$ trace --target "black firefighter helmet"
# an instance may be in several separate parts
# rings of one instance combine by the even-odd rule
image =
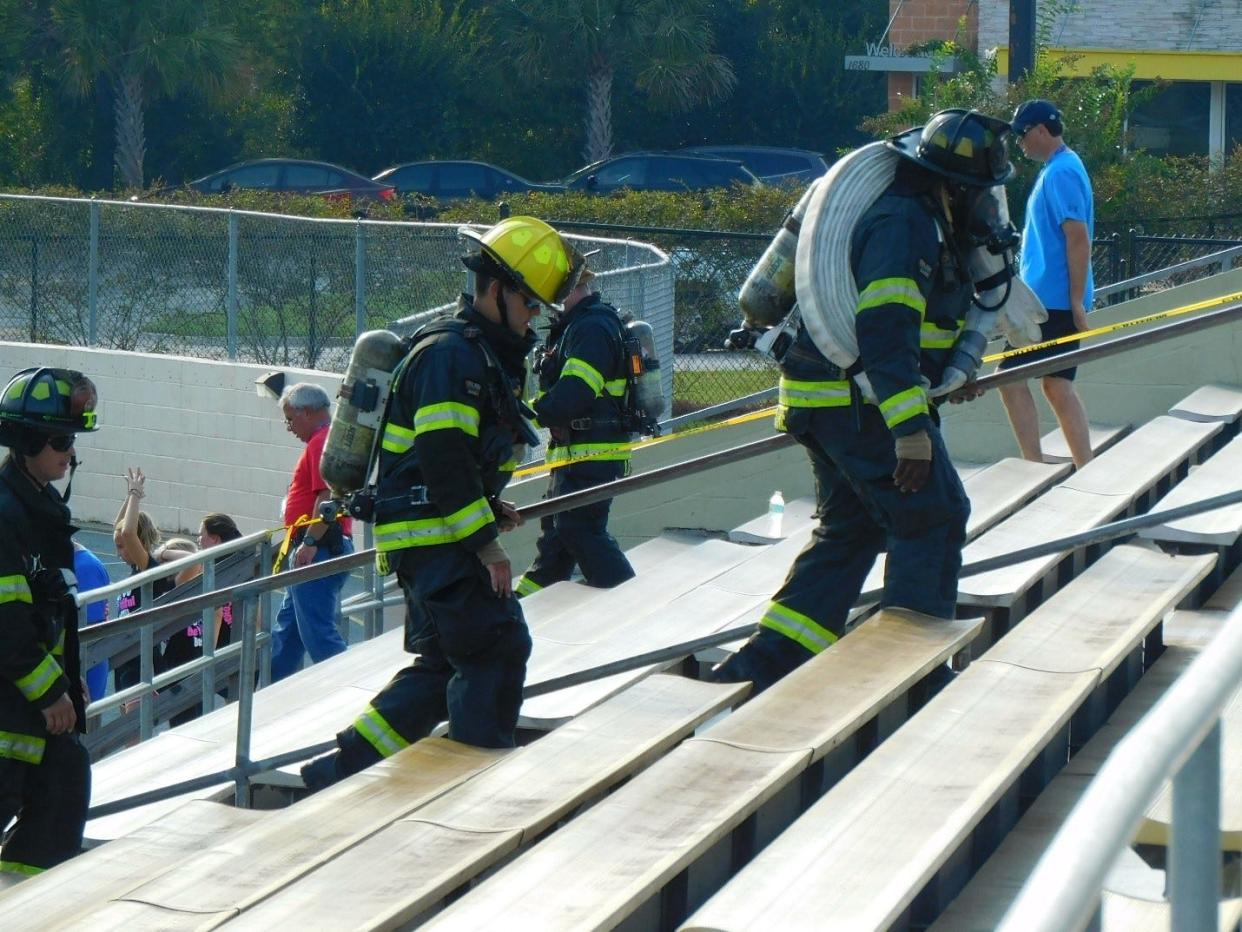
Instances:
[[[954,108],[941,111],[933,115],[925,126],[913,128],[887,140],[886,145],[902,156],[953,182],[976,187],[989,187],[1006,183],[1013,177],[1014,169],[1008,158],[1005,135],[1009,127],[1006,122],[977,111]]]
[[[12,446],[18,438],[33,434],[46,435],[97,431],[97,393],[93,382],[80,371],[45,367],[32,367],[18,372],[7,384],[0,395],[0,445]]]

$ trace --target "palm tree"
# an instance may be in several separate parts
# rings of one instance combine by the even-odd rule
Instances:
[[[115,162],[124,187],[142,188],[146,146],[145,107],[150,98],[190,88],[209,94],[218,93],[241,77],[243,49],[218,0],[51,0],[46,23],[46,37],[55,49],[65,82],[73,92],[86,96],[100,80],[107,83],[113,95],[115,119]]]
[[[713,51],[713,34],[708,17],[709,0],[511,0],[505,48],[524,77],[535,79],[549,70],[585,69],[586,118],[584,155],[589,163],[609,156],[612,150],[612,97],[618,64],[633,66],[636,86],[656,102],[682,109],[727,96],[734,86],[734,73],[727,59]]]

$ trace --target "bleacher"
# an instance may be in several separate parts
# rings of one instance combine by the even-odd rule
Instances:
[[[860,601],[852,633],[757,698],[747,701],[748,686],[718,686],[694,679],[694,660],[672,660],[529,700],[521,712],[528,742],[510,751],[480,750],[434,736],[323,792],[271,811],[234,809],[229,782],[91,821],[86,834],[99,844],[79,858],[0,893],[0,928],[75,927],[143,929],[261,928],[770,929],[994,929],[1039,856],[1112,747],[1155,702],[1242,602],[1242,507],[1151,528],[1136,537],[961,579],[958,620],[945,622]],[[722,540],[668,534],[629,551],[639,575],[611,591],[560,582],[523,600],[535,645],[527,679],[534,683],[757,621],[815,524],[809,501],[790,501],[777,538],[764,515]],[[973,504],[965,563],[1090,529],[1119,518],[1200,499],[1238,487],[1242,391],[1213,385],[1134,429],[1095,429],[1098,458],[1083,468],[1009,460],[959,469]],[[258,759],[332,738],[407,659],[394,630],[255,694],[252,757]],[[229,706],[104,759],[95,766],[96,806],[233,764],[236,710]],[[1106,887],[1102,917],[1106,929],[1169,927],[1158,853],[1168,842],[1168,791],[1153,801],[1130,853],[1120,859]],[[1242,698],[1240,693],[1225,716],[1221,848],[1236,877],[1242,825]],[[926,676],[947,661],[961,672],[929,699]],[[1221,902],[1221,929],[1238,929],[1242,900]],[[296,766],[267,780],[295,784]],[[866,588],[880,585],[882,559]]]

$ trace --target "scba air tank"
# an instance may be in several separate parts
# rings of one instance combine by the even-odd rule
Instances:
[[[815,186],[813,182],[786,217],[781,227],[746,279],[739,293],[739,302],[745,322],[752,329],[764,329],[778,325],[789,313],[795,301],[794,265],[798,239],[807,206]]]
[[[665,400],[662,388],[660,366],[655,347],[654,333],[648,322],[637,320],[626,324],[628,346],[638,349],[636,354],[631,348],[629,363],[634,380],[637,407],[641,410],[653,429],[665,409]]]
[[[339,401],[334,414],[321,459],[320,471],[335,497],[339,498],[363,488],[367,480],[373,454],[376,449],[395,370],[406,353],[402,339],[386,329],[364,332],[356,343],[338,395]]]

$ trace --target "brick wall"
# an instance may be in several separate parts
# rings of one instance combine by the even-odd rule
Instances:
[[[967,42],[973,47],[978,28],[978,3],[974,0],[904,0],[889,32],[889,42],[898,49],[935,39],[955,39],[960,19],[965,17]],[[891,73],[888,84],[890,109],[894,109],[899,105],[901,97],[913,93],[914,79],[910,74]],[[890,0],[890,18],[898,7],[899,0]]]

